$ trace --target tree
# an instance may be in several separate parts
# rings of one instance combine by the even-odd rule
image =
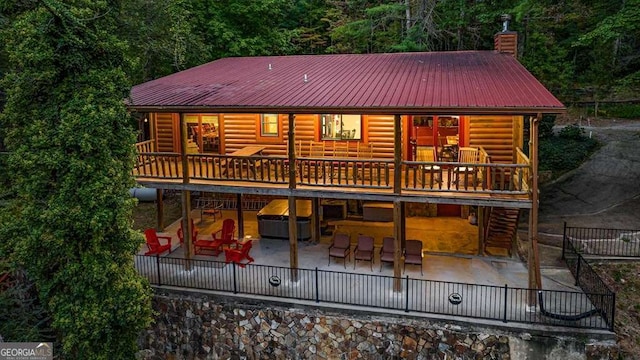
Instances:
[[[294,50],[290,40],[293,33],[282,25],[291,6],[291,2],[286,0],[257,0],[247,1],[225,0],[192,0],[193,16],[191,20],[195,29],[202,35],[202,43],[207,45],[196,53],[204,62],[224,57],[239,56],[278,55],[289,54]]]
[[[127,45],[116,36],[123,16],[118,1],[43,1],[16,1],[20,6],[1,8],[14,10],[11,22],[1,33],[9,63],[2,85],[7,94],[6,105],[0,117],[0,124],[6,131],[5,144],[9,152],[8,167],[15,196],[15,216],[10,219],[11,227],[21,231],[8,236],[14,237],[16,259],[36,285],[40,299],[51,315],[52,323],[61,340],[65,357],[76,359],[131,359],[137,348],[137,336],[151,322],[150,289],[146,281],[138,275],[133,265],[133,257],[142,243],[141,235],[131,230],[133,201],[127,191],[134,184],[129,172],[133,165],[135,137],[123,101],[130,90],[124,71],[132,64],[126,60]]]

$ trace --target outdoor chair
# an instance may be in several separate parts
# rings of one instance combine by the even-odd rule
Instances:
[[[198,230],[195,226],[193,218],[191,220],[191,241],[193,242],[197,241],[198,234]],[[180,245],[184,244],[184,236],[183,225],[183,221],[180,221],[180,227],[177,231],[177,235],[180,243]]]
[[[223,247],[226,245],[229,247],[238,241],[234,239],[235,227],[235,223],[233,219],[224,219],[222,229],[212,233],[212,240],[206,240],[204,239],[195,241],[194,246],[195,250],[195,254],[204,254],[204,251],[212,251],[214,256],[218,256],[222,251]]]
[[[345,143],[335,143],[333,149],[333,156],[336,160],[331,162],[331,174],[334,180],[339,182],[346,181],[350,178],[351,173],[349,168],[350,164],[346,161],[341,160],[348,160],[350,150],[348,141]]]
[[[325,143],[322,141],[318,142],[314,141],[311,141],[309,147],[309,158],[318,159],[319,160],[307,161],[307,167],[306,175],[309,183],[319,183],[323,181],[321,178],[325,176],[324,163],[321,159],[325,157]],[[302,169],[302,174],[305,174],[305,169]]]
[[[201,197],[196,200],[196,209],[200,209],[201,219],[201,223],[204,219],[204,215],[209,215],[213,217],[214,223],[216,220],[216,216],[222,217],[222,212],[224,204],[222,200],[214,196],[207,196],[205,197]]]
[[[441,176],[441,170],[440,166],[431,164],[432,165],[419,165],[418,168],[417,181],[422,184],[428,184],[431,186],[432,180],[439,183]],[[430,146],[416,146],[416,161],[421,162],[430,162],[432,163],[436,161],[435,151],[434,147]]]
[[[167,236],[158,236],[155,229],[150,228],[145,230],[144,235],[145,233],[146,243],[148,250],[144,255],[160,255],[166,251],[171,252],[171,237]],[[164,245],[160,243],[160,239],[167,241]]]
[[[251,250],[253,241],[249,240],[243,243],[239,243],[235,249],[230,248],[228,249],[224,249],[225,257],[225,263],[228,263],[232,262],[237,264],[243,268],[248,264],[254,262],[254,258],[249,255],[249,251]]]
[[[423,258],[422,247],[422,242],[419,240],[406,240],[405,252],[404,267],[406,273],[406,264],[420,265],[421,275],[423,274],[422,263]]]
[[[371,143],[365,144],[358,142],[357,145],[357,158],[365,161],[358,163],[358,178],[362,178],[364,180],[369,180],[375,183],[379,180],[378,177],[378,165],[373,163],[371,160],[373,159],[373,146]]]
[[[350,251],[350,237],[346,234],[336,233],[334,236],[332,245],[329,248],[329,266],[330,264],[331,257],[342,258],[344,261],[344,266],[346,269],[346,262],[348,258]]]
[[[374,238],[370,236],[366,235],[358,235],[358,242],[356,247],[354,250],[354,270],[358,260],[369,261],[371,266],[372,271],[374,248]]]
[[[381,272],[383,262],[394,263],[395,255],[394,256],[395,250],[395,241],[394,237],[383,237],[383,244],[380,250],[380,270]]]
[[[476,167],[470,164],[478,164],[478,149],[471,147],[461,147],[458,152],[458,162],[463,165],[457,166],[453,169],[455,176],[455,181],[458,186],[460,181],[464,181],[464,186],[467,187],[468,176],[473,175],[476,170]],[[471,185],[475,186],[474,184]]]

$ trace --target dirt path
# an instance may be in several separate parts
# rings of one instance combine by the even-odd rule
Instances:
[[[560,244],[561,238],[555,235],[562,234],[563,222],[566,221],[569,226],[640,229],[640,121],[593,120],[581,122],[587,132],[602,142],[602,147],[577,169],[542,187],[539,218],[540,242],[552,245]]]

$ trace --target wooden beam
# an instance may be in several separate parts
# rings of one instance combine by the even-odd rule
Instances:
[[[289,172],[289,189],[296,189],[296,167],[295,144],[295,134],[294,130],[295,124],[295,115],[292,113],[288,115],[288,150]]]
[[[194,253],[193,240],[196,240],[191,238],[191,192],[187,190],[181,192],[182,198],[182,228],[186,230],[183,231],[185,257],[187,261],[185,263],[185,270],[191,270],[191,259]]]
[[[401,193],[402,177],[402,130],[401,115],[396,114],[394,117],[394,178],[393,191],[396,195]]]
[[[403,250],[406,246],[406,203],[402,201],[400,201],[400,240],[402,248]]]
[[[311,198],[312,205],[311,222],[311,241],[315,242],[319,242],[320,238],[320,215],[319,217],[320,203],[319,198]]]
[[[402,230],[402,220],[401,222],[403,202],[399,201],[394,201],[393,215],[394,233],[394,278],[393,292],[402,292],[402,287],[401,283],[402,269],[401,265],[403,246],[402,239],[404,235]]]
[[[530,161],[532,177],[532,207],[529,216],[529,237],[530,247],[528,257],[528,287],[532,289],[541,289],[541,283],[540,264],[538,252],[538,211],[539,205],[538,182],[538,134],[539,122],[543,115],[539,113],[536,117],[531,120],[530,141]],[[530,297],[530,305],[535,305],[535,295],[532,300]]]
[[[180,113],[179,116],[180,139],[181,147],[181,152],[182,170],[183,184],[189,184],[189,170],[187,154],[188,136],[188,131],[185,119],[184,113]]]
[[[157,225],[156,230],[160,232],[164,231],[164,211],[163,190],[161,189],[156,189],[157,209]]]
[[[244,238],[244,221],[243,216],[242,199],[242,195],[243,194],[240,193],[236,194],[237,213],[238,229],[238,239],[242,241]]]
[[[179,190],[204,191],[234,194],[238,193],[277,196],[284,197],[291,196],[311,198],[316,197],[336,199],[353,199],[355,195],[360,200],[387,202],[392,202],[396,199],[406,202],[420,203],[464,205],[506,207],[521,209],[531,209],[531,201],[528,194],[519,196],[464,193],[441,193],[436,195],[432,193],[406,192],[401,195],[393,194],[390,189],[385,193],[359,188],[345,188],[341,190],[322,186],[290,189],[285,185],[280,188],[275,188],[273,183],[248,183],[244,186],[238,186],[237,183],[215,181],[184,184],[169,181],[165,182],[159,181],[155,180],[137,180],[138,183],[148,187]]]
[[[185,189],[181,191],[182,215],[182,228],[186,230],[183,231],[185,256],[186,260],[185,265],[185,270],[191,270],[191,259],[193,256],[194,250],[191,237],[191,231],[188,230],[190,225],[191,213],[191,195],[190,191]],[[188,133],[184,113],[179,113],[179,121],[181,154],[183,173],[182,172],[183,177],[182,182],[183,186],[189,183],[189,172],[187,156],[187,135]]]
[[[291,277],[293,281],[298,281],[298,241],[297,220],[296,197],[292,196],[288,196],[288,201],[289,214],[288,221],[289,229],[290,251],[290,259]]]
[[[485,207],[481,206],[477,206],[477,211],[478,237],[478,246],[477,255],[480,256],[484,255],[485,232]]]

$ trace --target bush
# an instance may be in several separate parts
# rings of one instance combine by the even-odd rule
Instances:
[[[540,139],[539,152],[540,163],[539,168],[542,171],[551,171],[553,177],[578,167],[583,162],[599,147],[599,143],[594,139],[586,137],[584,133],[584,129],[576,125],[569,125],[560,131],[558,136]]]
[[[576,124],[571,124],[561,129],[558,135],[561,138],[573,140],[582,140],[586,138],[584,128],[581,127]]]

